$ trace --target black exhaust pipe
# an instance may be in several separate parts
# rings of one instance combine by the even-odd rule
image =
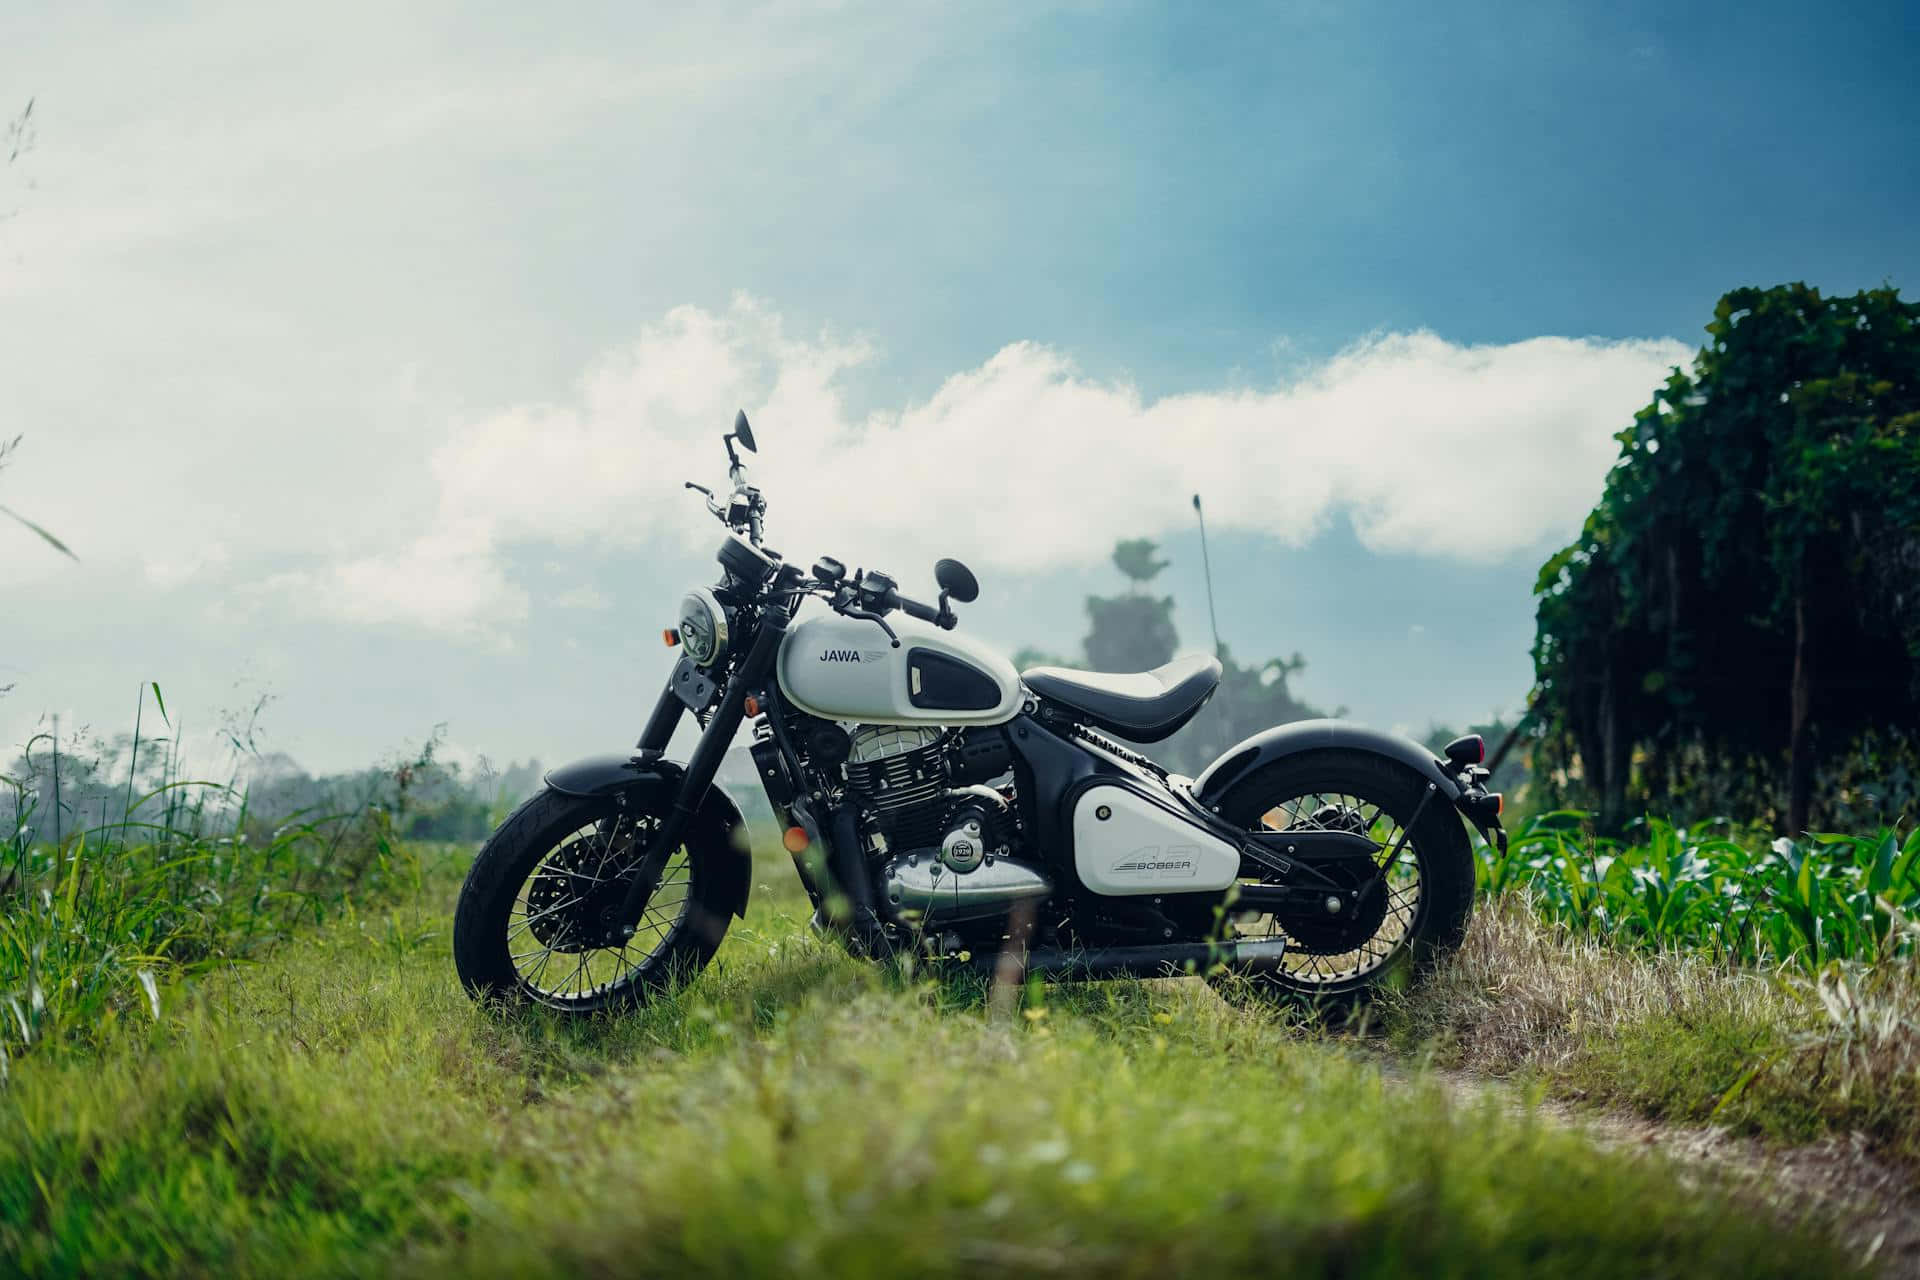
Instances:
[[[1019,971],[1049,977],[1087,980],[1120,977],[1163,977],[1202,974],[1219,964],[1236,973],[1256,974],[1277,971],[1285,952],[1284,938],[1267,938],[1223,941],[1082,949],[1039,948],[1025,953],[1010,952]],[[1007,952],[976,953],[969,962],[972,968],[987,975],[996,971]]]

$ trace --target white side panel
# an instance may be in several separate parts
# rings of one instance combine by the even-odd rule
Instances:
[[[1192,892],[1224,889],[1238,878],[1241,856],[1232,845],[1126,787],[1102,784],[1091,787],[1075,802],[1073,821],[1075,867],[1083,883],[1103,895],[1136,895]]]
[[[777,661],[781,692],[799,709],[821,718],[875,724],[998,724],[1011,719],[1021,704],[1019,675],[1010,662],[986,644],[957,631],[947,631],[897,613],[887,619],[902,642],[896,649],[876,624],[822,610],[791,625]],[[927,649],[973,666],[993,682],[1001,694],[994,707],[975,710],[925,709],[914,706],[909,687],[909,652],[916,648]]]

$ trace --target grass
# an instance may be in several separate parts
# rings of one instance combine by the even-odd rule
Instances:
[[[28,749],[26,779],[8,779],[11,820],[0,828],[0,1082],[23,1053],[46,1042],[109,1035],[124,1019],[160,1019],[163,997],[177,984],[233,962],[263,954],[298,929],[417,889],[419,869],[414,853],[391,839],[397,805],[366,804],[341,814],[296,814],[269,829],[251,817],[244,786],[193,779],[184,772],[171,740],[141,739],[138,718],[128,757],[66,758],[66,790],[60,790],[58,745],[46,734]],[[92,803],[71,803],[77,791]]]
[[[1386,1077],[1349,1044],[1308,1033],[1265,1004],[1226,1003],[1198,983],[1130,983],[1030,989],[1018,1010],[994,1010],[979,987],[861,965],[805,934],[791,900],[764,895],[696,985],[638,1015],[574,1025],[534,1012],[498,1017],[473,1008],[453,981],[444,931],[456,867],[438,866],[410,901],[382,915],[337,919],[255,964],[206,974],[160,1022],[122,1020],[89,1044],[33,1055],[0,1096],[0,1254],[25,1273],[882,1275],[1073,1274],[1158,1276],[1221,1269],[1351,1275],[1827,1274],[1846,1265],[1819,1223],[1759,1216],[1656,1160],[1598,1151],[1576,1134],[1453,1097],[1430,1080]]]
[[[1563,1096],[1626,1107],[1655,1118],[1715,1124],[1789,1143],[1833,1133],[1860,1134],[1886,1155],[1920,1166],[1920,979],[1911,947],[1892,947],[1876,966],[1831,964],[1816,978],[1785,966],[1763,969],[1735,965],[1698,950],[1616,946],[1597,933],[1549,919],[1520,891],[1481,902],[1461,952],[1431,980],[1393,1001],[1384,1013],[1395,1043],[1443,1065],[1540,1083]]]
[[[454,984],[445,935],[462,858],[395,843],[392,805],[261,828],[239,787],[189,782],[165,752],[142,773],[137,736],[121,782],[89,778],[98,819],[78,830],[40,820],[53,795],[23,787],[0,868],[0,1137],[0,1256],[27,1273],[613,1273],[970,1274],[983,1270],[1139,1275],[1227,1268],[1355,1274],[1830,1270],[1844,1261],[1818,1221],[1782,1222],[1661,1165],[1597,1152],[1581,1137],[1457,1097],[1424,1073],[1380,1072],[1366,1042],[1330,1036],[1269,1005],[1174,982],[1028,988],[1010,1007],[969,982],[864,966],[806,935],[796,898],[766,893],[699,983],[638,1015],[583,1024],[474,1010]],[[1461,956],[1383,1012],[1393,1043],[1419,1057],[1665,1118],[1722,1123],[1784,1141],[1856,1131],[1897,1157],[1920,1163],[1920,991],[1909,911],[1920,879],[1920,837],[1819,838],[1748,857],[1737,843],[1652,824],[1644,846],[1591,842],[1565,814],[1524,826],[1504,860],[1483,851],[1484,898]]]

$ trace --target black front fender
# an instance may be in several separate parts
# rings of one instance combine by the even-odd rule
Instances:
[[[1222,754],[1193,782],[1193,795],[1204,805],[1211,809],[1237,780],[1268,763],[1309,751],[1331,749],[1359,751],[1390,758],[1409,767],[1431,781],[1448,800],[1458,803],[1463,791],[1458,780],[1448,775],[1433,753],[1407,738],[1339,720],[1322,719],[1295,722],[1256,733]]]
[[[620,753],[582,759],[550,771],[544,780],[551,790],[583,798],[623,793],[646,812],[664,815],[675,804],[685,775],[682,765],[665,759],[638,759]],[[700,861],[704,870],[716,876],[720,900],[737,916],[745,916],[752,876],[751,849],[747,825],[738,807],[719,786],[710,786],[685,835],[689,856]]]

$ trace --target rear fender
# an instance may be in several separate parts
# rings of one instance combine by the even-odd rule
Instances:
[[[1323,719],[1294,722],[1257,733],[1221,754],[1192,784],[1194,798],[1209,809],[1215,808],[1235,783],[1267,764],[1309,751],[1334,749],[1363,752],[1388,758],[1405,765],[1433,783],[1441,795],[1458,805],[1464,792],[1460,782],[1448,774],[1432,752],[1409,739],[1345,721]]]
[[[641,759],[618,753],[579,760],[548,772],[545,780],[549,789],[572,796],[594,797],[623,793],[636,808],[662,815],[672,808],[680,792],[685,770],[680,764],[664,759]],[[751,882],[752,862],[748,828],[739,808],[720,787],[711,785],[687,828],[686,843],[689,856],[700,861],[704,869],[715,876],[720,902],[736,916],[745,916]]]

